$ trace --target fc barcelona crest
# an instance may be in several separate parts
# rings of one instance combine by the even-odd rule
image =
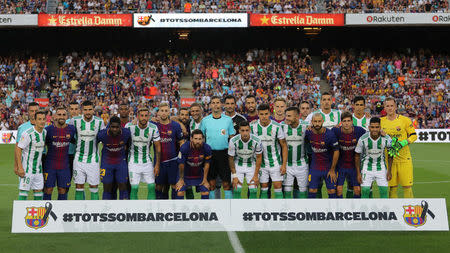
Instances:
[[[28,227],[35,229],[39,229],[44,227],[47,225],[50,215],[56,221],[57,217],[56,216],[52,210],[52,205],[50,202],[46,202],[45,207],[27,207],[27,212],[25,218],[25,222]]]
[[[403,206],[404,210],[404,214],[403,216],[404,220],[408,225],[416,227],[419,227],[425,224],[427,220],[428,215],[434,219],[435,215],[429,210],[428,204],[426,201],[422,201],[420,205],[411,205]]]
[[[2,142],[6,144],[9,144],[13,138],[13,134],[12,132],[8,132],[6,133],[2,133]]]

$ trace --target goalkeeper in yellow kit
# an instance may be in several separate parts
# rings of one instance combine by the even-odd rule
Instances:
[[[385,100],[385,109],[387,116],[381,118],[381,128],[393,139],[393,147],[388,154],[394,156],[392,167],[392,178],[389,182],[389,198],[398,198],[397,190],[399,184],[402,185],[404,193],[404,198],[413,198],[412,186],[413,184],[413,167],[411,153],[408,145],[417,140],[417,136],[411,120],[410,118],[396,114],[397,106],[395,101],[392,97]]]

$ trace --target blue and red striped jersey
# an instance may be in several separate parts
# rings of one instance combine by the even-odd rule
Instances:
[[[47,132],[46,139],[47,153],[46,158],[44,164],[44,168],[60,170],[69,168],[69,144],[75,143],[76,130],[73,125],[67,125],[63,128],[58,128],[52,124],[45,128]]]
[[[127,161],[127,147],[129,146],[131,139],[131,134],[129,128],[122,128],[121,133],[117,136],[112,136],[109,132],[109,128],[102,129],[97,135],[97,143],[103,142],[101,162],[102,166],[104,164],[114,165],[112,164],[119,164],[123,161]]]
[[[321,134],[314,134],[311,130],[307,130],[305,136],[305,142],[311,146],[312,152],[312,156],[310,168],[323,171],[325,170],[329,170],[331,167],[333,156],[334,151],[339,149],[338,142],[332,130],[325,128],[325,132]]]
[[[210,163],[211,158],[212,154],[211,148],[208,144],[204,143],[202,147],[198,149],[192,148],[190,141],[188,141],[181,146],[180,151],[178,157],[178,164],[184,164],[184,172],[185,178],[190,180],[195,179],[203,179],[204,170],[204,166],[208,163]]]
[[[151,122],[157,126],[160,134],[161,148],[161,162],[164,162],[175,159],[177,157],[179,149],[178,142],[183,139],[183,135],[181,127],[178,123],[174,121],[170,121],[170,123],[165,125],[157,122]]]
[[[356,168],[355,165],[355,158],[354,160],[355,150],[356,146],[360,137],[366,132],[364,128],[356,126],[354,126],[352,132],[348,134],[343,133],[342,127],[336,127],[332,129],[339,143],[339,148],[340,152],[339,161],[337,167],[345,169],[352,169]]]

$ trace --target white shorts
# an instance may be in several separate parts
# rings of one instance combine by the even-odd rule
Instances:
[[[260,172],[260,183],[267,183],[269,182],[269,178],[272,179],[272,182],[282,182],[284,177],[281,175],[280,168],[278,165],[277,167],[267,168],[261,168],[259,174]]]
[[[139,164],[129,163],[128,165],[130,184],[133,185],[138,185],[141,181],[147,184],[150,184],[155,183],[154,169],[153,165],[151,162],[144,164]]]
[[[235,165],[236,173],[238,179],[241,184],[244,182],[244,178],[245,178],[248,185],[250,185],[250,182],[253,177],[255,172],[255,168],[254,167],[236,166]]]
[[[308,178],[308,172],[309,174],[308,167],[305,165],[301,166],[289,166],[287,167],[287,171],[284,177],[283,185],[286,186],[292,186],[294,182],[294,178],[296,178],[299,189],[299,191],[303,192],[307,190]]]
[[[370,187],[372,184],[375,180],[378,186],[387,187],[388,185],[387,176],[387,172],[386,170],[376,171],[367,171],[363,170],[361,173],[362,178],[362,182],[361,187]]]
[[[23,191],[38,190],[43,190],[44,186],[44,181],[43,174],[41,173],[34,174],[28,173],[22,178],[19,177],[19,190]]]
[[[73,173],[74,183],[77,184],[83,184],[87,183],[90,185],[99,185],[100,183],[100,168],[99,163],[86,163],[82,162],[74,161],[73,168]]]

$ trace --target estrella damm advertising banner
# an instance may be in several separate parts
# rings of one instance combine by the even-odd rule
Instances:
[[[132,22],[133,18],[132,14],[39,14],[38,19],[38,26],[41,27],[128,27],[132,26]]]
[[[250,26],[296,26],[300,27],[305,26],[344,26],[344,14],[250,14]]]

